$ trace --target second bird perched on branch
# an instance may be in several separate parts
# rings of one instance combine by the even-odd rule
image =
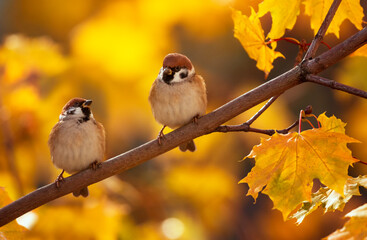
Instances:
[[[205,114],[207,105],[207,98],[205,82],[203,78],[200,75],[196,74],[194,67],[189,59],[184,55],[177,53],[170,53],[164,58],[162,67],[150,90],[149,99],[154,117],[163,127],[159,133],[158,138],[159,145],[161,144],[161,140],[164,136],[163,131],[165,127],[176,128],[186,124],[192,121],[196,121],[197,118]],[[181,151],[195,151],[196,147],[192,139],[189,141],[179,146]]]

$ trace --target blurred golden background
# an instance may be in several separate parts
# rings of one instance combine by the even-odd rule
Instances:
[[[260,0],[189,0],[185,1],[151,0],[80,0],[76,1],[54,0],[15,0],[0,2],[0,184],[13,200],[55,180],[60,171],[52,165],[47,144],[48,134],[56,122],[64,104],[73,97],[93,99],[92,108],[96,119],[105,125],[107,136],[107,159],[144,143],[156,137],[161,126],[155,122],[147,99],[150,87],[158,73],[165,55],[171,52],[179,52],[188,56],[195,66],[196,71],[206,79],[208,94],[208,112],[264,82],[264,74],[255,67],[256,62],[249,59],[238,40],[233,37],[233,25],[230,6],[249,14],[251,5],[256,9]],[[255,205],[251,197],[246,197],[247,185],[238,183],[253,166],[254,161],[239,162],[263,136],[252,133],[215,133],[196,139],[197,151],[193,153],[183,153],[176,149],[121,174],[91,186],[89,198],[83,199],[68,195],[40,207],[20,220],[29,230],[26,234],[26,239],[184,239],[320,239],[343,225],[345,213],[366,201],[366,193],[347,204],[344,212],[322,214],[322,210],[316,211],[299,226],[293,221],[283,222],[280,212],[272,209],[272,201],[261,193]],[[351,146],[354,157],[367,161],[367,127],[367,104],[365,100],[308,83],[287,91],[254,123],[254,127],[266,129],[284,129],[297,119],[299,110],[311,104],[316,115],[326,111],[329,116],[333,114],[347,123],[346,133],[364,143]],[[366,90],[367,59],[362,57],[349,57],[321,74],[326,77]],[[269,79],[291,69],[298,52],[298,46],[279,41],[278,48],[287,58],[276,60]],[[313,36],[308,16],[300,15],[293,31],[287,31],[286,36],[311,41]],[[358,31],[347,21],[342,24],[341,37],[327,36],[325,41],[332,46]],[[232,120],[230,124],[241,124],[249,118],[262,106],[258,106]],[[366,173],[366,166],[358,163],[350,170],[353,176]],[[271,18],[269,14],[260,19],[266,32],[271,28]],[[328,50],[322,45],[319,52]]]

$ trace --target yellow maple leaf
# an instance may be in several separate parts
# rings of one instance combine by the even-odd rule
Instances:
[[[321,130],[329,132],[345,133],[345,129],[346,123],[343,123],[339,118],[338,120],[335,116],[331,116],[329,119],[325,114],[326,113],[323,113],[318,116],[318,120],[321,124],[322,127]]]
[[[267,139],[261,139],[261,143],[253,148],[250,154],[244,158],[255,158],[257,164],[246,177],[239,182],[242,183],[248,183],[249,187],[248,195],[252,196],[256,199],[260,191],[269,196],[274,203],[274,207],[280,210],[283,214],[284,220],[302,201],[311,201],[313,179],[318,179],[325,185],[339,194],[344,197],[344,186],[348,177],[347,173],[349,165],[357,161],[351,155],[351,153],[346,144],[359,141],[339,132],[334,132],[332,128],[320,127],[322,128],[307,130],[300,133],[295,132],[284,135],[280,134],[275,134],[271,137]],[[335,118],[326,119],[320,116],[322,126],[331,126],[340,125],[342,122]]]
[[[271,12],[272,22],[272,26],[271,30],[268,35],[269,38],[274,39],[282,37],[284,35],[285,29],[292,29],[297,19],[298,14],[299,16],[300,10],[301,0],[295,0],[291,1],[287,0],[266,0],[259,4],[259,9],[258,13],[259,17],[264,16],[267,12]]]
[[[364,204],[345,215],[345,217],[349,217],[351,219],[347,222],[346,222],[343,228],[336,231],[330,235],[323,239],[337,240],[352,239],[366,239],[367,237],[367,204]]]
[[[302,207],[293,215],[289,218],[293,218],[297,219],[297,224],[299,224],[303,221],[305,217],[314,211],[320,206],[324,208],[326,212],[338,210],[342,211],[346,203],[355,195],[359,196],[360,194],[359,190],[359,186],[363,186],[363,187],[367,188],[367,176],[360,176],[356,178],[349,177],[344,188],[344,198],[338,193],[332,190],[327,187],[322,187],[316,192],[312,194],[312,201],[310,202],[307,201],[303,202]]]
[[[343,0],[340,5],[328,29],[327,33],[331,33],[335,34],[335,36],[339,38],[339,34],[340,26],[344,20],[348,19],[358,30],[362,29],[363,9],[359,3],[359,0]],[[304,1],[305,6],[305,14],[311,17],[311,27],[316,34],[324,19],[333,1],[334,0],[308,0]]]
[[[274,50],[277,46],[275,42],[271,43],[271,49],[265,41],[264,31],[263,31],[259,17],[251,7],[251,13],[250,17],[243,15],[240,11],[232,10],[232,16],[234,23],[234,35],[241,43],[243,47],[248,54],[250,58],[254,59],[257,63],[256,67],[261,70],[265,73],[266,78],[273,67],[272,63],[275,59],[279,57],[284,57],[281,53]]]

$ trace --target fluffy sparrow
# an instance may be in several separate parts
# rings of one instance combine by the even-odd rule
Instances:
[[[206,112],[207,100],[205,81],[201,76],[196,74],[194,67],[189,59],[184,55],[177,53],[170,53],[163,59],[163,66],[160,71],[150,90],[149,99],[154,117],[163,127],[158,136],[158,142],[161,143],[161,138],[164,136],[163,131],[165,127],[176,128],[186,124],[191,121],[195,121]],[[180,150],[184,151],[188,150],[193,152],[196,148],[192,139],[190,141],[179,146]]]
[[[57,187],[59,187],[62,180],[64,171],[65,171],[71,174],[85,169],[90,166],[96,169],[104,158],[105,144],[105,133],[103,125],[95,120],[90,108],[92,101],[81,98],[73,98],[64,106],[60,115],[59,120],[53,128],[49,136],[48,144],[50,149],[53,164],[63,170],[55,182]],[[74,196],[82,195],[84,197],[88,197],[88,190],[87,187],[73,193]]]

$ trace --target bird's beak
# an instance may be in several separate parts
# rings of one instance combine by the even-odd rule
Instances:
[[[82,106],[84,107],[88,107],[92,104],[92,100],[86,100],[83,104]]]

